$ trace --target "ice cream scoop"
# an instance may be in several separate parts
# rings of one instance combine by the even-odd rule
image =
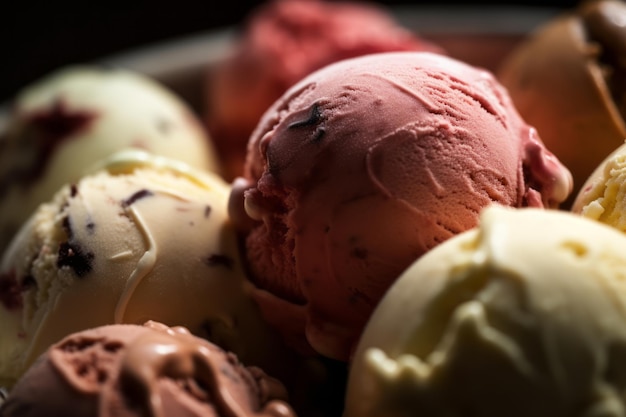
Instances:
[[[225,162],[227,175],[240,175],[243,167],[246,144],[251,133],[262,115],[285,90],[313,71],[339,60],[376,52],[415,50],[443,52],[442,48],[420,37],[398,23],[389,11],[380,4],[350,1],[302,0],[272,0],[255,9],[246,21],[231,53],[221,62],[209,70],[206,80],[207,100],[207,123]]]
[[[596,220],[626,232],[626,144],[622,144],[602,161],[584,184],[580,191],[578,192],[571,210],[586,217]]]
[[[234,224],[245,234],[246,255],[259,304],[267,320],[283,332],[288,342],[306,351],[308,343],[318,353],[346,361],[371,311],[392,282],[416,258],[451,237],[476,225],[480,211],[488,205],[556,207],[571,191],[571,175],[544,146],[534,130],[519,117],[505,91],[490,73],[439,54],[420,52],[379,53],[335,63],[301,80],[269,109],[250,139],[244,177],[235,180],[229,208]]]
[[[250,296],[234,232],[227,215],[228,185],[217,175],[195,169],[179,161],[136,150],[115,154],[97,166],[94,172],[60,189],[50,201],[41,205],[18,233],[5,253],[0,264],[0,385],[11,386],[29,365],[50,345],[70,333],[105,324],[128,323],[140,324],[148,320],[156,320],[169,325],[181,325],[234,353],[247,363],[272,369],[274,363],[288,364],[288,355],[281,353],[280,344],[262,320],[256,306]]]
[[[234,355],[207,341],[191,335],[187,329],[180,327],[168,327],[160,323],[149,322],[144,325],[107,325],[72,334],[50,347],[28,371],[11,392],[6,403],[0,407],[0,415],[7,417],[32,417],[45,415],[51,417],[115,417],[122,416],[187,417],[199,416],[232,417],[291,417],[295,415],[287,403],[286,390],[279,381],[270,377],[259,368],[246,366]]]
[[[448,240],[413,263],[393,285],[377,307],[366,327],[352,363],[348,384],[345,417],[425,415],[436,417],[470,415],[480,417],[505,416],[623,416],[626,412],[626,401],[623,395],[626,384],[626,284],[624,278],[626,237],[612,228],[565,211],[495,207],[484,210],[478,227]]]
[[[71,66],[61,68],[22,90],[14,99],[8,115],[6,130],[0,134],[0,169],[0,254],[16,231],[39,204],[50,199],[62,185],[77,180],[93,163],[121,149],[132,147],[181,160],[197,168],[218,172],[219,164],[210,138],[189,106],[168,89],[153,79],[128,70],[87,66]]]
[[[565,206],[570,205],[587,178],[601,161],[624,141],[626,134],[626,58],[626,3],[618,0],[595,0],[582,2],[578,8],[563,14],[539,28],[504,60],[498,72],[499,79],[508,90],[513,101],[524,119],[536,128],[545,144],[571,170],[574,181],[574,192]]]

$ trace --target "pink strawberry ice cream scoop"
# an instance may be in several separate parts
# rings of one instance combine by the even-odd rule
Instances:
[[[268,110],[250,139],[244,177],[235,181],[229,204],[230,216],[245,236],[245,245],[251,276],[258,289],[256,298],[267,320],[280,330],[290,343],[336,359],[348,359],[368,317],[387,288],[412,261],[447,239],[476,225],[481,209],[492,204],[554,208],[570,195],[572,184],[570,172],[545,148],[535,130],[523,121],[492,74],[439,54],[420,52],[396,52],[371,55],[338,62],[307,77],[293,87]]]
[[[442,48],[422,38],[399,24],[381,4],[351,1],[299,0],[272,0],[259,7],[248,19],[231,55],[209,71],[207,78],[208,126],[221,152],[227,168],[232,172],[241,173],[247,139],[262,115],[285,90],[313,71],[338,60],[377,52],[419,50],[443,52]]]
[[[0,415],[7,417],[63,416],[68,417],[132,417],[137,416],[174,417],[295,417],[295,413],[286,402],[286,390],[280,382],[264,373],[260,368],[244,366],[234,355],[203,339],[193,336],[184,327],[168,327],[160,323],[151,321],[143,325],[107,325],[71,334],[49,348],[28,371],[10,393],[8,399],[0,408]]]

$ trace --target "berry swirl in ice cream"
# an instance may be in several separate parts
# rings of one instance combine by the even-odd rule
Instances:
[[[51,198],[58,188],[69,182],[75,182],[97,161],[125,148],[141,149],[159,155],[163,155],[183,161],[196,168],[216,172],[220,171],[217,155],[210,137],[189,105],[164,85],[154,79],[130,70],[84,65],[75,65],[61,68],[26,87],[16,95],[11,105],[5,128],[0,128],[0,252],[5,250],[14,234],[38,206]]]

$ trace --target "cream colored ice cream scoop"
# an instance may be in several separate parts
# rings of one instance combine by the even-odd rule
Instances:
[[[218,162],[210,138],[189,106],[163,85],[138,73],[121,69],[107,69],[89,66],[72,66],[59,69],[22,90],[11,105],[6,130],[0,134],[0,252],[4,249],[15,232],[40,203],[48,200],[63,184],[77,180],[91,164],[121,149],[132,147],[181,160],[199,169],[219,171]]]
[[[626,237],[612,228],[568,212],[529,208],[515,209],[494,206],[483,210],[479,227],[452,238],[426,254],[403,274],[381,301],[366,328],[355,355],[349,379],[345,417],[425,415],[430,416],[524,417],[535,416],[626,416],[626,366]]]
[[[577,196],[572,207],[572,211],[614,227],[626,233],[626,144],[623,144],[604,159],[590,176],[584,184]]]
[[[135,150],[116,154],[91,174],[76,183],[63,187],[50,202],[41,205],[11,243],[0,264],[0,385],[11,385],[33,360],[51,344],[70,333],[105,324],[134,323],[156,320],[166,324],[183,326],[233,352],[250,365],[259,365],[271,370],[273,365],[265,361],[268,357],[281,356],[254,303],[248,296],[248,285],[241,265],[235,235],[227,216],[228,185],[216,175],[196,170],[181,162]]]

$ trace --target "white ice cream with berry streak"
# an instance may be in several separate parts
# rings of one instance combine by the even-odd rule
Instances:
[[[147,319],[183,326],[233,352],[248,364],[275,369],[267,360],[270,353],[286,361],[261,319],[254,303],[248,296],[248,288],[239,257],[235,234],[227,217],[228,185],[216,175],[196,170],[181,162],[136,151],[118,153],[94,172],[74,184],[63,187],[50,202],[41,205],[12,241],[0,264],[0,385],[11,386],[33,360],[50,345],[70,333],[101,325],[119,323],[144,323]]]
[[[181,160],[199,169],[219,171],[219,164],[209,136],[190,107],[165,86],[152,79],[129,70],[104,68],[89,66],[71,66],[59,69],[22,90],[11,105],[5,132],[0,132],[0,252],[4,249],[15,232],[40,203],[48,200],[64,184],[78,179],[90,165],[98,160],[124,148],[132,147]]]

